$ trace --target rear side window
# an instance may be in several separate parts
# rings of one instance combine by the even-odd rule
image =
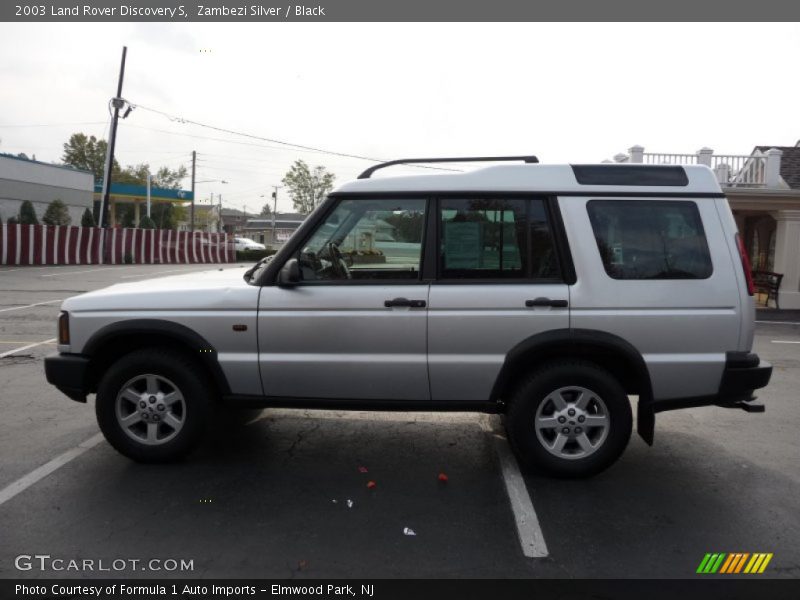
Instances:
[[[701,219],[696,203],[687,201],[593,200],[587,203],[588,213],[605,270],[611,278],[623,280],[681,279],[704,279],[710,277],[713,271],[708,246]]]
[[[509,199],[442,199],[440,205],[440,263],[439,275],[445,279],[548,279],[561,278],[552,236],[543,200]]]

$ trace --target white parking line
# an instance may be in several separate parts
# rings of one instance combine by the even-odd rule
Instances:
[[[493,429],[488,419],[481,419],[481,428],[491,436],[499,459],[503,476],[512,510],[514,514],[519,539],[524,556],[531,558],[543,558],[549,555],[548,549],[534,508],[527,487],[516,460],[504,436],[499,432]]]
[[[772,343],[781,344],[800,344],[800,341],[795,341],[777,340],[772,340]]]
[[[45,305],[51,304],[63,301],[65,299],[57,299],[31,304],[22,306],[18,306],[7,308],[0,309],[0,312],[5,312],[18,310]]]
[[[768,324],[789,325],[800,325],[800,322],[775,321],[764,321],[756,320],[755,323],[760,324]]]
[[[16,271],[20,270],[19,268],[16,268],[12,269],[8,269],[0,270],[0,273],[4,273]]]
[[[166,270],[147,273],[143,273],[135,275],[130,275],[121,277],[121,279],[136,278],[138,277],[155,276],[159,275],[163,273],[184,272],[188,273],[193,271],[192,270],[182,269],[175,269],[171,270]]]
[[[58,338],[53,338],[40,342],[32,343],[15,349],[0,353],[0,359],[28,349],[42,345],[56,342]]]
[[[101,267],[92,269],[73,271],[64,271],[40,275],[40,277],[52,277],[64,275],[78,274],[89,273],[99,271],[126,268],[124,267]]]
[[[100,432],[75,447],[70,449],[3,488],[0,492],[0,506],[28,488],[98,444],[103,440],[103,435]]]

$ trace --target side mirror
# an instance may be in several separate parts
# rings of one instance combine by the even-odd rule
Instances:
[[[278,275],[278,285],[285,286],[293,286],[300,282],[302,278],[301,272],[298,260],[295,258],[290,258],[281,269]]]

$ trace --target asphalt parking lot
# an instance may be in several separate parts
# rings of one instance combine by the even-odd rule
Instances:
[[[143,466],[124,459],[99,438],[92,404],[74,403],[44,381],[42,358],[54,350],[55,322],[61,299],[110,284],[207,269],[209,265],[0,268],[0,577],[176,576],[227,577],[495,577],[691,577],[706,552],[767,552],[775,554],[764,576],[800,578],[800,326],[784,321],[759,323],[755,351],[775,366],[771,385],[760,395],[768,410],[762,415],[710,407],[660,414],[657,423],[655,446],[649,447],[635,435],[622,459],[608,471],[590,480],[558,481],[524,473],[519,481],[496,417],[467,414],[371,413],[265,410],[243,425],[220,427],[191,459],[174,465]],[[36,554],[65,559],[181,559],[193,561],[193,571],[142,572],[140,567],[100,573],[15,568],[15,556]],[[543,535],[524,547],[517,531]],[[530,500],[536,516],[524,511]]]

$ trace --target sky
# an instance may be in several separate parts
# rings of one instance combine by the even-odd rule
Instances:
[[[222,195],[223,205],[258,212],[295,159],[327,167],[340,183],[353,179],[373,162],[298,149],[179,122],[180,118],[265,138],[381,160],[405,157],[534,154],[544,163],[601,162],[638,144],[650,152],[692,153],[705,145],[722,154],[749,154],[755,145],[794,145],[800,138],[800,79],[795,75],[800,56],[800,24],[564,24],[266,23],[202,24],[139,23],[101,24],[0,23],[0,152],[35,154],[38,161],[60,162],[65,141],[75,132],[108,137],[108,100],[115,94],[122,46],[129,47],[122,97],[138,107],[119,125],[116,157],[122,165],[148,163],[152,168],[190,166],[192,150],[197,151],[197,202]],[[279,190],[279,212],[293,208],[285,190]],[[412,168],[398,168],[392,174],[431,173]]]

